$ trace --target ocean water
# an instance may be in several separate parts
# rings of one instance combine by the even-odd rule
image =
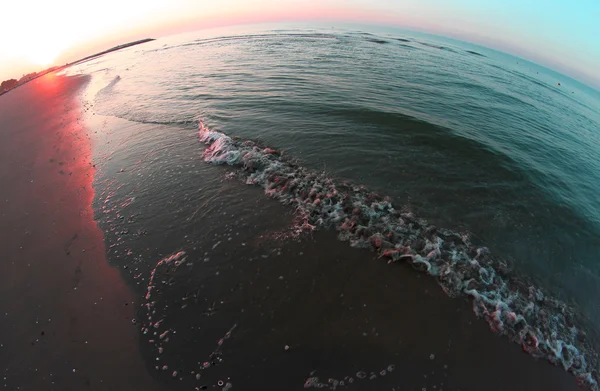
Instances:
[[[384,260],[411,264],[419,271],[431,276],[449,296],[472,299],[475,314],[488,322],[494,332],[507,335],[534,356],[547,358],[594,387],[597,365],[593,343],[600,319],[600,197],[600,92],[539,65],[480,46],[414,32],[379,28],[296,26],[259,27],[206,31],[165,38],[91,61],[66,71],[93,75],[87,101],[99,116],[116,117],[126,122],[156,125],[154,132],[144,133],[133,128],[118,139],[122,150],[97,152],[106,164],[98,172],[96,208],[110,248],[124,248],[115,256],[135,270],[145,263],[150,274],[134,273],[147,291],[145,332],[160,329],[155,348],[168,336],[158,320],[174,317],[165,298],[152,301],[156,272],[177,277],[179,295],[186,297],[197,282],[179,271],[193,257],[210,263],[211,254],[245,231],[270,227],[284,241],[317,231],[331,231],[352,247],[372,249]],[[163,227],[165,231],[153,232],[154,253],[128,239],[123,220],[139,221],[139,237],[147,227]],[[208,361],[221,357],[220,348],[237,328],[237,322],[215,334],[216,348]],[[111,179],[116,171],[146,178],[138,183]],[[308,386],[318,386],[318,380],[307,379]],[[209,251],[197,250],[198,239]],[[276,213],[291,214],[282,220]]]

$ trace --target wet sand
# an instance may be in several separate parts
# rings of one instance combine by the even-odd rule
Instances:
[[[120,268],[141,297],[146,294],[150,275],[160,260],[184,250],[187,258],[178,268],[159,266],[154,275],[151,314],[140,305],[138,315],[141,326],[150,328],[140,341],[148,369],[159,382],[171,390],[220,389],[219,381],[232,383],[235,390],[302,390],[307,379],[318,377],[324,388],[334,388],[335,381],[344,381],[343,390],[512,390],[579,390],[575,378],[560,368],[532,357],[505,337],[495,335],[484,321],[476,318],[469,300],[448,298],[434,281],[403,264],[388,265],[368,250],[359,250],[337,240],[334,232],[320,231],[296,240],[285,236],[294,220],[290,209],[266,197],[261,189],[246,185],[227,175],[232,169],[204,164],[195,129],[138,123],[97,115],[90,125],[98,135],[95,154],[99,169],[95,184],[98,193],[94,205],[110,247],[109,260]],[[231,330],[231,337],[219,342]]]
[[[84,77],[65,78],[51,73],[0,97],[0,246],[2,257],[0,264],[0,369],[3,375],[0,384],[8,390],[158,390],[145,368],[138,347],[138,331],[131,323],[135,313],[135,296],[122,280],[117,269],[110,266],[106,260],[103,234],[94,221],[91,205],[94,194],[92,183],[95,170],[91,158],[91,144],[81,120],[82,111],[77,95],[90,78]]]

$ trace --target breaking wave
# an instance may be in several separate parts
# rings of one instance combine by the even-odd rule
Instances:
[[[239,168],[238,174],[246,183],[263,187],[266,195],[294,208],[299,218],[298,231],[333,228],[337,230],[339,239],[348,242],[352,247],[372,249],[389,263],[403,262],[435,278],[444,291],[451,297],[467,297],[472,300],[474,313],[486,320],[494,332],[503,335],[522,346],[523,350],[536,358],[544,358],[574,374],[580,383],[593,390],[598,390],[597,355],[581,324],[577,310],[524,280],[517,278],[503,259],[492,255],[488,249],[471,243],[468,234],[436,227],[408,211],[396,209],[389,198],[381,196],[361,186],[332,179],[324,173],[311,171],[275,150],[251,141],[230,137],[200,124],[199,139],[207,146],[203,153],[204,161],[214,164],[225,164]]]

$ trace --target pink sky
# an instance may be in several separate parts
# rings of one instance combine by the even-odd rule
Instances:
[[[552,7],[543,2],[543,8],[527,7],[516,0],[491,0],[484,5],[470,0],[406,0],[402,1],[382,0],[223,0],[216,1],[172,0],[103,0],[102,4],[93,8],[79,0],[23,0],[3,6],[6,15],[27,15],[23,17],[5,18],[0,26],[0,80],[12,77],[19,78],[22,74],[43,69],[50,65],[63,64],[125,42],[148,37],[157,38],[175,33],[222,26],[265,22],[308,21],[349,22],[397,27],[449,36],[519,55],[596,85],[600,85],[596,69],[600,69],[600,45],[594,45],[593,34],[593,19],[583,24],[587,10],[571,15],[575,7],[566,7],[568,0],[553,11],[558,17],[570,20],[574,27],[556,25],[556,19],[548,18]],[[529,0],[533,3],[541,0]]]

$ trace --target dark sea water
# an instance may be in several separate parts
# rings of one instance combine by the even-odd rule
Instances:
[[[476,314],[488,321],[493,330],[522,344],[532,355],[548,359],[592,383],[597,362],[591,341],[583,342],[583,330],[593,336],[600,321],[600,121],[600,93],[572,79],[522,59],[479,46],[413,32],[380,29],[285,27],[211,31],[166,38],[86,63],[67,72],[92,74],[87,101],[99,116],[120,118],[103,127],[98,143],[112,139],[112,147],[96,152],[103,163],[96,180],[96,209],[114,258],[119,260],[148,292],[146,333],[160,329],[155,341],[162,341],[162,319],[174,321],[185,304],[167,301],[169,297],[192,298],[197,286],[208,287],[215,299],[235,290],[246,292],[234,275],[270,267],[269,260],[286,251],[271,242],[249,246],[253,234],[287,241],[313,230],[336,232],[353,247],[370,248],[386,260],[409,263],[435,278],[450,296],[472,297]],[[207,362],[221,356],[220,343],[226,344],[239,323],[233,323],[225,330],[212,330],[209,340],[215,350]],[[215,260],[240,256],[256,261],[243,267],[225,262],[213,267]],[[174,290],[153,302],[153,289],[159,285],[157,275]],[[181,271],[193,258],[204,265],[202,277]],[[208,314],[221,304],[207,301],[203,311]],[[298,254],[306,251],[299,245],[288,250]],[[152,124],[152,131],[146,131],[135,124]],[[226,170],[207,163],[226,164]]]

